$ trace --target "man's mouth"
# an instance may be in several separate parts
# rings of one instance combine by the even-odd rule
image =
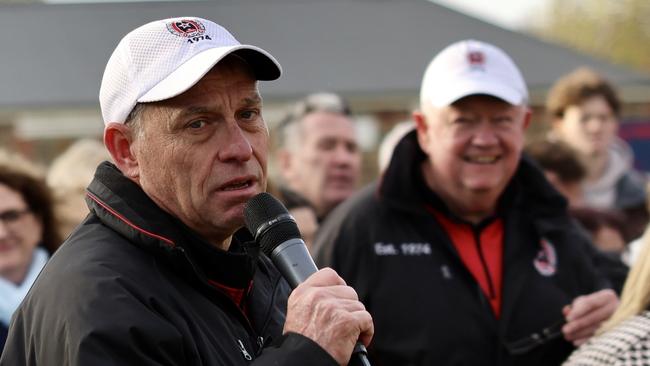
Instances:
[[[492,164],[496,162],[496,161],[500,159],[500,156],[496,155],[479,155],[477,156],[465,156],[463,159],[464,161],[475,164]]]
[[[252,186],[255,180],[251,179],[242,179],[240,180],[234,180],[225,184],[221,186],[220,190],[225,191],[233,191],[246,189]]]
[[[347,175],[335,175],[333,176],[329,176],[328,179],[328,184],[332,185],[343,186],[350,186],[354,184],[354,179],[351,177]]]

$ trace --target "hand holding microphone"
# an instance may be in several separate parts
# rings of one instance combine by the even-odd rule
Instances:
[[[318,271],[306,248],[296,224],[284,206],[272,196],[266,193],[261,193],[252,198],[244,209],[246,225],[260,245],[262,250],[273,262],[294,289],[289,298],[284,332],[293,332],[301,334],[313,340],[329,353],[340,365],[347,365],[353,357],[357,357],[362,365],[369,365],[364,345],[370,344],[374,330],[371,316],[359,300],[356,291],[347,285],[343,279],[331,269],[327,268]]]
[[[337,275],[335,271],[329,268],[325,268],[315,273],[293,291],[289,298],[287,316],[284,331],[299,333],[312,339],[327,351],[342,365],[347,365],[351,358],[355,345],[358,340],[367,345],[372,338],[373,326],[372,318],[358,298],[354,289],[346,285],[343,279]]]

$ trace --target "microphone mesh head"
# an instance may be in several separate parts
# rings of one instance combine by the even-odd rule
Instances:
[[[282,215],[288,214],[288,211],[281,202],[268,193],[263,192],[255,196],[248,201],[244,208],[245,225],[254,236],[260,228],[270,221],[275,219]],[[263,252],[269,257],[277,246],[290,239],[301,238],[301,235],[295,221],[286,217],[281,219],[258,237],[256,238]]]

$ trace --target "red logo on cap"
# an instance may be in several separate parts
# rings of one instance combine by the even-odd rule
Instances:
[[[472,51],[467,54],[468,63],[469,62],[471,66],[476,67],[483,67],[485,63],[485,56],[483,52],[477,51]]]
[[[204,34],[205,30],[205,26],[200,22],[196,20],[187,19],[183,19],[178,21],[172,22],[167,24],[167,29],[173,34],[182,37],[186,38],[190,38],[200,36]]]

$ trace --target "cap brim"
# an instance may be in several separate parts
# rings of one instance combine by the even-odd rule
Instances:
[[[169,99],[181,94],[189,89],[193,86],[204,76],[220,61],[229,54],[236,54],[248,63],[258,80],[274,80],[280,77],[282,72],[281,67],[277,60],[267,52],[260,48],[249,45],[235,45],[237,46],[211,48],[197,54],[188,60],[138,99],[138,102],[154,102]]]
[[[467,78],[460,82],[458,81],[448,83],[449,87],[444,92],[439,95],[433,96],[429,98],[433,106],[438,107],[442,107],[450,105],[463,98],[472,95],[489,95],[500,99],[512,105],[520,105],[526,102],[525,97],[522,92],[511,86],[497,80],[492,80],[488,78],[477,78]]]

